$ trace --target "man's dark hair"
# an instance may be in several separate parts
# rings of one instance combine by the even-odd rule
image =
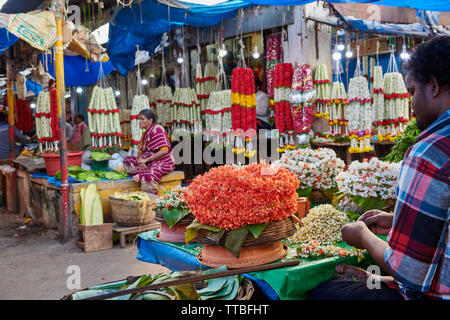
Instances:
[[[423,84],[427,83],[432,75],[435,77],[439,86],[450,86],[450,36],[438,36],[427,41],[419,45],[413,53],[410,59],[405,66],[406,70],[412,75],[415,80]]]
[[[145,109],[141,111],[140,111],[139,115],[143,115],[147,120],[153,119],[153,123],[156,123],[157,121],[157,115],[153,113],[153,111],[149,109]]]

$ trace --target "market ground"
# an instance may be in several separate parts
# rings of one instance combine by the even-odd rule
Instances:
[[[45,229],[30,222],[21,216],[6,213],[5,208],[0,208],[0,300],[58,300],[76,290],[66,288],[67,279],[74,273],[67,273],[69,265],[79,266],[80,270],[81,289],[113,281],[125,279],[130,276],[169,271],[163,266],[143,262],[136,259],[137,249],[135,242],[132,238],[125,249],[116,242],[113,249],[95,252],[86,253],[76,245],[76,238],[64,244],[59,240],[59,235],[56,231]]]

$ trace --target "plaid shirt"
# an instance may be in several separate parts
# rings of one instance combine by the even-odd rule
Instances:
[[[407,299],[427,298],[450,299],[450,243],[449,235],[450,202],[450,109],[419,135],[417,142],[407,150],[402,166],[398,182],[397,193],[397,199],[394,216],[393,227],[387,239],[388,245],[384,255],[385,260],[397,279],[396,283]]]

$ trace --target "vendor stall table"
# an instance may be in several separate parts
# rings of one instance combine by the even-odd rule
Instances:
[[[350,165],[352,161],[361,161],[365,158],[369,158],[374,156],[375,154],[374,152],[360,153],[350,153],[349,151],[350,143],[325,142],[313,141],[310,142],[312,149],[323,148],[328,148],[334,150],[338,158],[342,159],[346,165]]]
[[[125,239],[126,235],[144,232],[160,228],[160,222],[153,220],[151,224],[141,226],[131,227],[121,227],[117,225],[113,225],[113,232],[118,233],[120,236],[120,244],[121,248],[125,248],[126,247],[126,243]]]
[[[309,291],[316,287],[320,283],[329,279],[333,278],[336,264],[344,263],[358,266],[364,268],[372,263],[372,259],[366,254],[361,262],[357,257],[332,257],[300,259],[300,263],[297,266],[242,275],[253,281],[269,300],[290,300],[305,299]],[[198,262],[197,257],[201,250],[201,245],[196,243],[188,244],[171,243],[158,241],[156,235],[159,229],[143,233],[141,233],[138,238],[137,244],[138,250],[137,259],[145,262],[162,265],[172,270],[181,271],[207,269],[208,267],[203,265]],[[295,247],[289,246],[288,254],[284,259],[298,259],[294,256],[295,252]],[[346,249],[351,249],[346,243],[342,242],[338,245]]]
[[[373,140],[370,142],[374,145],[375,149],[376,156],[380,159],[384,158],[385,157],[391,152],[392,148],[395,144],[394,142],[388,141],[382,141],[382,142],[375,140]]]

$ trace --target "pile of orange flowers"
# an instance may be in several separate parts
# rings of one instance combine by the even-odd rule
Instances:
[[[226,165],[211,169],[206,173],[195,178],[184,193],[184,200],[196,218],[198,222],[228,230],[236,229],[247,225],[273,222],[284,219],[296,212],[298,196],[296,190],[299,185],[298,179],[285,168],[261,163],[256,163],[245,166]]]

